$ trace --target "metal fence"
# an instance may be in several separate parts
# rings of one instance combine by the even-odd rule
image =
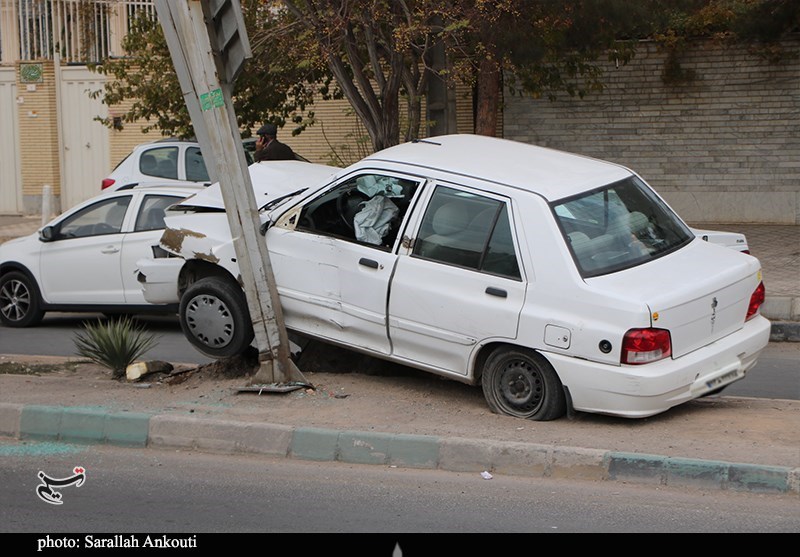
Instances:
[[[0,55],[4,61],[17,60],[53,59],[57,53],[63,63],[84,63],[100,61],[108,56],[121,56],[121,40],[128,33],[130,21],[137,15],[143,12],[155,18],[155,9],[152,0],[0,0]]]

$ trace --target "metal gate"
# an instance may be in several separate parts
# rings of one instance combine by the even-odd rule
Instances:
[[[99,194],[101,190],[101,182],[110,171],[109,130],[94,118],[107,116],[107,106],[98,99],[90,99],[89,92],[102,89],[103,79],[84,67],[61,67],[57,70],[59,77],[59,105],[60,125],[63,149],[62,158],[61,209],[65,210],[84,200]]]
[[[19,132],[16,98],[16,88],[14,67],[0,69],[0,214],[18,214],[22,211],[20,157],[19,156],[20,150],[18,142]]]

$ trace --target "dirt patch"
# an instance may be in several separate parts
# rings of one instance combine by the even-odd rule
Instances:
[[[365,375],[424,377],[429,377],[429,375],[414,369],[318,342],[310,341],[305,343],[300,354],[293,357],[293,361],[303,373],[355,373]],[[170,375],[191,373],[199,378],[216,379],[251,378],[259,369],[258,351],[252,347],[243,354],[235,357],[219,360],[190,369],[183,368],[172,371]]]
[[[257,357],[254,353],[201,366],[175,365],[171,372],[146,374],[139,383],[112,379],[109,370],[81,359],[0,355],[0,365],[18,364],[0,375],[0,389],[3,404],[64,406],[103,408],[112,413],[133,412],[187,416],[215,420],[280,424],[286,426],[366,431],[517,442],[553,446],[565,446],[715,460],[799,467],[798,452],[800,445],[800,401],[713,396],[691,401],[653,417],[633,420],[585,413],[552,422],[534,422],[491,413],[479,388],[329,346],[308,344],[295,362],[313,387],[282,394],[241,392],[257,369]]]
[[[75,372],[82,362],[52,363],[28,363],[13,361],[0,361],[0,374],[40,375],[44,375],[59,372]]]

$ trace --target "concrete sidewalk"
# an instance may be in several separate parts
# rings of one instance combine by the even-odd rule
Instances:
[[[262,455],[272,457],[437,470],[496,475],[631,483],[712,490],[800,495],[800,468],[686,458],[651,454],[532,443],[507,442],[479,439],[292,426],[269,423],[242,422],[131,412],[109,413],[102,409],[0,403],[0,435],[28,441],[56,441],[85,444],[107,444],[125,447],[172,449],[229,454]]]
[[[535,422],[489,413],[480,389],[419,373],[394,374],[388,367],[381,374],[310,372],[303,370],[316,389],[282,394],[240,393],[246,377],[191,376],[179,384],[149,379],[145,385],[114,381],[102,370],[67,369],[65,358],[28,357],[27,361],[60,363],[64,371],[38,374],[0,374],[0,455],[5,444],[24,443],[34,450],[38,441],[206,452],[427,469],[465,473],[629,483],[666,487],[732,491],[800,497],[800,401],[717,396],[694,400],[654,417],[634,420],[587,414],[549,422]]]

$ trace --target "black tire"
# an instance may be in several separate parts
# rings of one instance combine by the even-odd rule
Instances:
[[[227,358],[241,354],[252,344],[254,334],[244,293],[241,288],[230,280],[219,277],[208,277],[199,280],[188,287],[181,299],[179,312],[180,324],[187,339],[202,353],[213,358]]]
[[[40,323],[45,313],[41,308],[41,298],[36,283],[25,274],[16,270],[3,275],[0,279],[0,321],[7,326],[20,328],[34,326]]]
[[[518,348],[504,347],[496,350],[490,355],[484,366],[482,377],[482,386],[485,398],[491,410],[495,413],[539,421],[547,421],[557,419],[565,415],[567,407],[563,386],[555,371],[546,359],[534,352]]]

